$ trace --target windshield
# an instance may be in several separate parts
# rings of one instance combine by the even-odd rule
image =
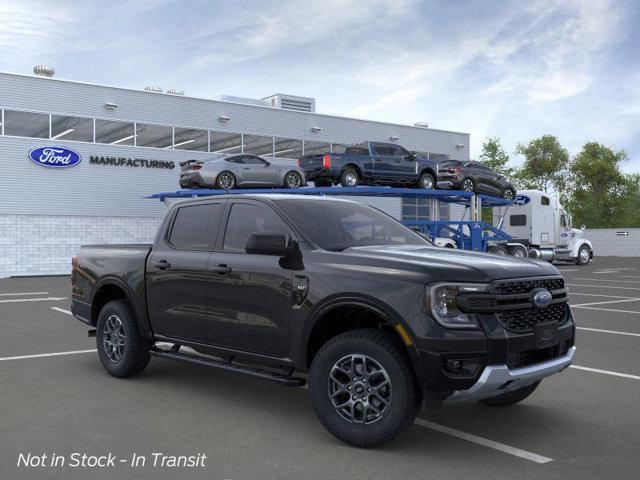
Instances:
[[[428,241],[393,218],[369,206],[353,202],[331,201],[304,199],[278,199],[274,201],[293,222],[297,225],[307,238],[322,249],[334,251],[341,251],[349,247],[389,245],[431,245]]]

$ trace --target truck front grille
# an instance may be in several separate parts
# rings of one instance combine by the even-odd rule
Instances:
[[[509,310],[495,314],[505,329],[515,333],[524,333],[532,331],[535,324],[544,322],[555,321],[561,324],[567,319],[568,309],[566,303],[558,303],[542,309],[537,309],[533,308],[524,310]]]
[[[515,294],[531,292],[534,288],[544,288],[548,290],[553,290],[564,289],[564,279],[560,278],[547,278],[545,279],[535,279],[523,281],[513,281],[500,283],[496,283],[495,291],[498,295]]]

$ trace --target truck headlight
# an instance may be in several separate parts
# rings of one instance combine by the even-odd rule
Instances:
[[[428,286],[425,298],[428,302],[427,306],[436,321],[446,328],[478,328],[479,324],[473,315],[468,315],[460,311],[458,305],[458,295],[461,293],[469,293],[484,292],[488,291],[488,285],[484,284],[442,283]]]

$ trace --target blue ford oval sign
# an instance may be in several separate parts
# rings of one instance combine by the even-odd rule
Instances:
[[[81,162],[82,158],[80,154],[70,149],[63,147],[57,147],[49,146],[47,147],[41,147],[31,150],[28,155],[30,160],[35,163],[44,167],[63,168],[74,166]]]
[[[553,298],[551,292],[545,289],[537,289],[532,292],[532,296],[531,300],[533,305],[538,308],[544,308],[548,306],[552,303]]]
[[[524,195],[517,195],[515,201],[513,202],[517,205],[526,205],[528,202],[529,204],[530,199],[528,196]]]

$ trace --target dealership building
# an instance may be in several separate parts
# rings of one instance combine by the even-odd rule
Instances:
[[[302,155],[344,151],[345,146],[365,140],[396,143],[439,160],[449,158],[464,160],[469,159],[469,134],[432,129],[423,124],[413,126],[385,123],[316,113],[314,99],[278,94],[262,99],[223,97],[214,100],[190,97],[179,90],[163,91],[155,86],[136,90],[55,79],[50,67],[35,67],[35,76],[0,73],[0,181],[2,196],[0,207],[0,277],[17,275],[62,274],[70,271],[70,259],[82,243],[151,243],[166,207],[162,202],[143,198],[152,193],[177,190],[181,162],[191,159],[206,159],[217,153],[247,153],[278,158],[282,162],[293,162]],[[361,197],[359,201],[368,202],[402,219],[429,219],[433,217],[429,202],[412,199]],[[75,152],[64,167],[45,166],[33,159],[35,151],[39,158],[55,155],[58,150]],[[440,218],[448,217],[447,207],[441,207]]]

